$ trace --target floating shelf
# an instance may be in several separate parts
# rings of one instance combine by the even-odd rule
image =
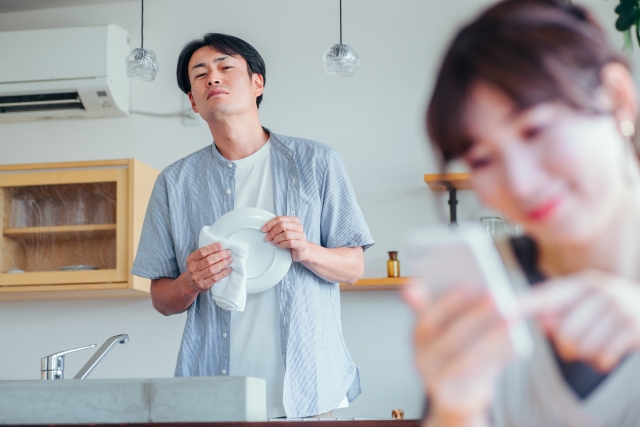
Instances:
[[[369,278],[361,279],[352,285],[345,284],[341,284],[340,288],[343,292],[379,290],[397,290],[401,286],[409,283],[412,277],[400,277],[398,278]]]
[[[51,226],[35,227],[13,228],[4,228],[1,233],[6,237],[14,238],[24,240],[30,240],[53,237],[58,238],[71,238],[79,234],[88,235],[99,237],[116,231],[116,224],[90,224],[86,225]]]
[[[447,184],[448,182],[452,188],[463,190],[472,189],[470,177],[470,173],[452,173],[448,174],[424,174],[424,180],[433,191],[448,191]]]
[[[424,174],[424,180],[433,191],[447,191],[449,194],[449,199],[448,203],[450,207],[450,224],[453,226],[457,226],[457,206],[458,202],[457,197],[457,190],[467,190],[472,189],[470,177],[470,173],[452,173],[448,174]]]

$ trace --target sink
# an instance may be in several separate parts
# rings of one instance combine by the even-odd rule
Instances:
[[[45,381],[0,381],[0,424],[93,424],[116,423],[181,422],[266,421],[266,384],[264,379],[247,377],[219,376],[152,379],[101,379]]]

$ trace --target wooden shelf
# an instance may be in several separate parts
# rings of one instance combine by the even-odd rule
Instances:
[[[348,292],[356,291],[385,290],[397,290],[403,285],[409,283],[412,277],[401,277],[397,278],[367,278],[361,279],[352,285],[342,284],[340,286],[341,291]]]
[[[448,174],[424,174],[424,180],[433,191],[449,191],[445,184],[446,182],[450,183],[453,188],[464,190],[472,189],[470,177],[470,173],[452,173]]]
[[[38,238],[45,238],[48,236],[54,236],[57,238],[68,238],[81,233],[85,235],[89,234],[98,237],[116,231],[116,224],[90,224],[86,225],[56,226],[36,227],[14,228],[6,228],[2,230],[3,235],[7,237],[25,240],[32,240]]]

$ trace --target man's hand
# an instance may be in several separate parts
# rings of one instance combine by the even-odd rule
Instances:
[[[230,251],[224,249],[220,243],[214,243],[203,247],[195,251],[189,255],[186,261],[186,269],[183,274],[186,294],[197,294],[207,291],[216,283],[231,273],[231,268],[229,268],[233,261]]]
[[[295,217],[279,216],[269,221],[262,227],[261,231],[266,233],[265,240],[281,248],[287,248],[292,250],[292,257],[294,262],[306,262],[309,258],[308,244],[304,230],[299,218]]]
[[[232,260],[230,251],[223,249],[221,243],[215,243],[196,250],[186,258],[186,269],[177,279],[163,278],[152,280],[150,290],[153,307],[163,315],[169,315],[181,313],[188,309],[200,293],[209,290],[212,286],[230,273]]]

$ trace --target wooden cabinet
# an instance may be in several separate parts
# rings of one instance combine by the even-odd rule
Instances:
[[[149,197],[158,174],[157,170],[134,159],[120,160],[0,166],[0,300],[98,298],[147,296],[149,292],[149,281],[129,274],[133,262]]]

